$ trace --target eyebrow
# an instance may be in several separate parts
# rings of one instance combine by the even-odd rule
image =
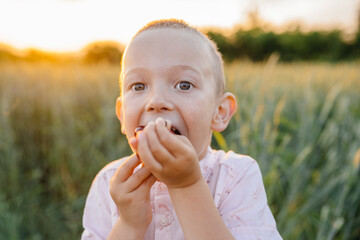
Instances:
[[[179,69],[182,70],[187,70],[192,72],[200,76],[201,78],[203,75],[199,69],[198,71],[198,69],[188,65],[176,65],[172,67],[171,68],[175,70]]]
[[[182,64],[178,65],[170,66],[167,70],[171,71],[172,72],[178,70],[183,70],[190,71],[194,73],[200,77],[203,77],[203,75],[199,69],[198,71],[198,69],[188,65],[183,65]],[[126,75],[132,74],[135,73],[147,73],[152,71],[148,69],[143,67],[135,67],[125,72],[123,76],[126,77]]]
[[[123,76],[125,77],[126,75],[131,74],[134,72],[134,73],[141,72],[147,72],[147,69],[140,67],[135,67],[137,68],[133,68],[125,72],[124,72]]]

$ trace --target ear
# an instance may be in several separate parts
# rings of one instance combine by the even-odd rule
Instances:
[[[237,107],[237,103],[236,98],[232,93],[228,92],[221,97],[219,102],[217,108],[214,113],[211,126],[214,131],[220,132],[226,129],[231,119],[231,118],[236,111]]]
[[[119,120],[121,124],[121,131],[124,135],[125,134],[124,123],[123,125],[124,120],[123,122],[122,106],[122,101],[121,97],[118,97],[116,101],[116,113],[117,117]]]

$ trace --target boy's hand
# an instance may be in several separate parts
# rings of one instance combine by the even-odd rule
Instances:
[[[133,173],[134,169],[141,163],[138,158],[134,153],[120,166],[110,181],[110,194],[118,209],[122,223],[128,226],[129,231],[133,230],[145,234],[148,226],[151,222],[153,214],[150,204],[150,192],[151,186],[155,183],[156,179],[151,173],[151,172],[144,167]]]
[[[168,188],[180,188],[189,186],[195,183],[202,177],[198,161],[197,153],[188,139],[184,136],[179,136],[171,133],[165,125],[165,122],[161,117],[154,122],[150,122],[143,131],[139,132],[137,136],[137,142],[132,145],[137,147],[136,148],[139,157],[148,170],[152,172],[155,177],[166,184]]]

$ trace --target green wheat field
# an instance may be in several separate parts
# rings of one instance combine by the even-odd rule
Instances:
[[[237,95],[239,107],[227,130],[221,133],[214,133],[212,147],[250,155],[257,160],[262,171],[269,203],[277,222],[279,231],[285,240],[360,239],[360,62],[336,63],[278,63],[276,58],[271,58],[265,63],[238,62],[226,65],[227,89]],[[79,239],[82,231],[82,215],[86,196],[95,175],[106,164],[130,153],[125,137],[121,134],[120,125],[115,116],[115,101],[119,93],[118,82],[120,66],[105,64],[93,65],[14,62],[10,63],[2,62],[0,66],[0,239],[27,239],[31,240],[50,239]]]

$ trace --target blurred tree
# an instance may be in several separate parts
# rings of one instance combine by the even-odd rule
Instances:
[[[122,54],[123,54],[124,50],[124,46],[116,42],[108,41],[98,41],[100,42],[95,42],[90,44],[87,46],[82,50],[84,54],[83,60],[87,63],[95,63],[104,62],[113,64],[120,63]]]
[[[12,47],[6,44],[2,43],[0,43],[0,62],[5,61],[13,61],[18,60],[19,57],[13,52],[17,51]]]
[[[302,32],[298,29],[292,31],[288,31],[280,33],[276,33],[271,31],[265,31],[261,28],[255,28],[248,30],[239,29],[230,36],[226,37],[220,33],[213,31],[207,33],[217,44],[224,57],[224,60],[229,62],[241,58],[247,58],[253,61],[262,61],[268,58],[272,53],[276,52],[280,54],[282,61],[311,60],[331,61],[348,60],[360,57],[359,33],[357,34],[353,41],[349,43],[342,39],[342,33],[340,30],[324,31],[313,31],[306,33]]]
[[[233,48],[233,46],[229,38],[225,37],[222,33],[213,31],[208,31],[206,35],[216,43],[219,50],[222,54],[224,59],[224,61],[229,62],[235,60],[236,56],[237,57]]]
[[[357,32],[359,35],[360,31],[360,1],[359,3],[358,10],[357,14],[358,12],[357,17]]]
[[[5,61],[13,61],[17,59],[17,57],[13,54],[7,50],[5,49],[0,49],[0,62]]]
[[[37,49],[32,48],[25,50],[25,54],[23,58],[24,60],[32,62],[44,61],[49,62],[57,62],[59,59],[60,61],[60,55],[58,54],[47,52],[42,51]]]

